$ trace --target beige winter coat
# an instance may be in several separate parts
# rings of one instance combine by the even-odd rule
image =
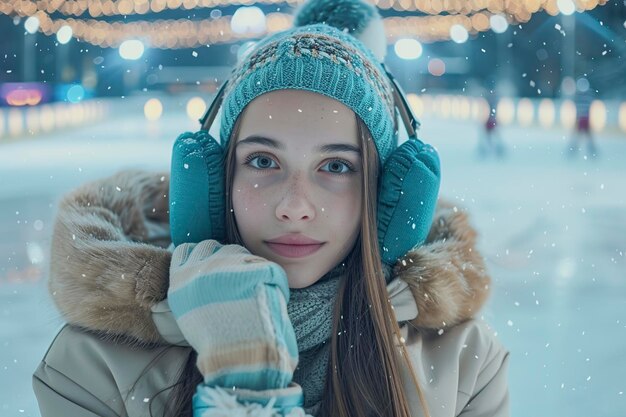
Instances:
[[[191,352],[169,310],[166,298],[170,258],[167,196],[169,184],[167,175],[127,170],[109,178],[86,185],[65,197],[60,206],[52,241],[50,294],[68,324],[61,329],[33,376],[33,385],[43,416],[161,416],[169,387],[175,383]],[[405,342],[432,416],[508,416],[507,353],[484,323],[471,319],[484,303],[488,295],[490,282],[481,257],[475,248],[476,233],[468,224],[467,215],[455,207],[440,203],[426,244],[412,251],[394,267],[392,281],[388,289]],[[403,367],[403,379],[413,416],[423,415],[409,371]]]

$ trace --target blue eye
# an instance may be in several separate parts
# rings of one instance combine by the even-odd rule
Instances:
[[[261,170],[277,168],[275,161],[269,157],[264,155],[253,154],[246,158],[245,164],[253,167],[253,168]]]
[[[347,174],[355,171],[351,164],[346,161],[342,160],[333,160],[324,165],[330,168],[327,170],[323,169],[323,171],[335,174]]]

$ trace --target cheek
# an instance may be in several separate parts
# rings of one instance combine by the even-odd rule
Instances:
[[[254,219],[259,217],[261,211],[267,206],[267,202],[259,188],[245,182],[239,181],[235,178],[232,190],[232,202],[235,218],[241,233],[257,224]]]
[[[340,240],[347,239],[354,239],[358,233],[361,221],[361,209],[362,201],[360,187],[360,185],[352,185],[349,189],[345,189],[342,193],[334,195],[333,201],[328,203],[324,210],[324,215],[328,220],[335,236]]]

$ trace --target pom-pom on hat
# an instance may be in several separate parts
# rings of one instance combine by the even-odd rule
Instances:
[[[247,105],[258,96],[271,91],[283,89],[297,89],[316,92],[337,100],[353,110],[363,121],[370,131],[383,165],[397,144],[397,133],[395,127],[395,111],[392,87],[385,71],[370,49],[353,36],[327,24],[311,24],[276,33],[264,39],[234,68],[224,95],[222,110],[220,137],[224,148],[230,137],[235,121]]]
[[[302,4],[295,14],[294,21],[294,26],[303,26],[318,23],[324,23],[349,33],[371,49],[380,62],[384,61],[387,45],[383,22],[377,9],[372,5],[362,0],[311,0]]]

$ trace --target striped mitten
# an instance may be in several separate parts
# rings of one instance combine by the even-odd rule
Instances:
[[[302,392],[300,387],[290,383],[299,358],[295,334],[287,313],[289,294],[288,282],[284,270],[277,264],[252,254],[240,245],[222,245],[214,240],[206,240],[197,244],[187,243],[178,246],[173,253],[170,270],[169,305],[185,338],[198,354],[197,365],[204,378],[194,402],[194,406],[202,407],[202,389],[207,387],[212,394],[203,396],[209,399],[215,396],[211,388],[221,387],[236,395],[238,400],[282,408],[289,409],[302,403]]]

